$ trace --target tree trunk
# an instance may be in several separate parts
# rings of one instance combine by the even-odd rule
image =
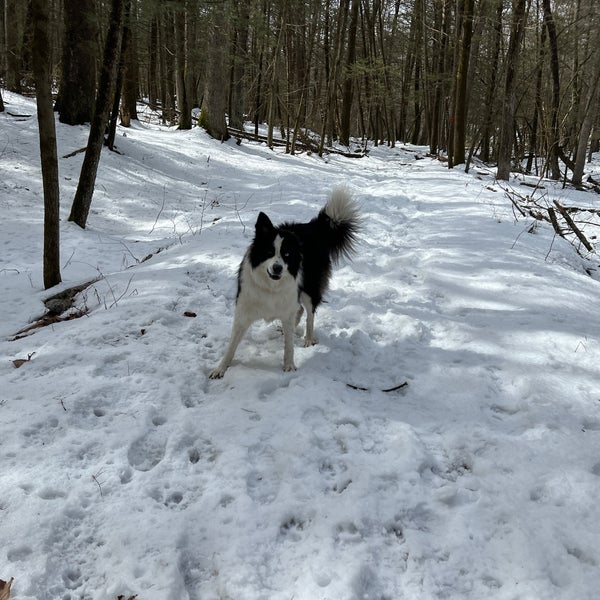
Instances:
[[[210,19],[210,31],[207,61],[207,75],[204,98],[202,109],[203,113],[202,120],[207,131],[213,138],[224,141],[230,137],[227,128],[226,115],[228,100],[228,93],[227,86],[223,84],[227,61],[225,55],[228,37],[226,33],[227,19],[224,2],[212,4]]]
[[[34,32],[33,39],[33,63],[39,130],[40,150],[44,197],[44,240],[43,273],[44,286],[46,290],[61,282],[59,253],[59,180],[55,125],[51,88],[49,23],[50,19],[49,6],[46,0],[32,0],[32,11]]]
[[[481,160],[486,163],[490,161],[490,140],[494,116],[494,100],[497,90],[496,82],[497,78],[502,36],[502,22],[503,0],[497,0],[493,30],[493,52],[490,64],[490,78],[487,86],[484,107],[485,114],[481,145]]]
[[[188,130],[192,128],[191,110],[187,85],[187,71],[188,67],[187,62],[188,59],[186,51],[187,43],[187,25],[188,14],[187,1],[181,0],[180,4],[175,10],[175,34],[176,56],[176,84],[177,104],[179,112],[179,119],[178,128],[184,130]]]
[[[348,40],[346,62],[344,69],[344,78],[342,96],[342,105],[340,121],[340,142],[346,146],[350,145],[350,120],[353,97],[354,76],[353,71],[353,67],[356,60],[356,38],[358,19],[359,0],[352,0],[350,11],[350,20],[348,32]]]
[[[96,87],[96,74],[97,40],[98,29],[95,0],[65,0],[64,7],[65,32],[64,37],[62,59],[62,75],[56,108],[61,122],[70,125],[76,125],[91,122],[93,112]]]
[[[151,23],[149,41],[149,47],[148,54],[149,58],[148,71],[148,102],[151,110],[158,110],[159,91],[158,84],[159,62],[159,55],[158,51],[159,41],[159,22],[157,16],[153,16]]]
[[[107,147],[112,151],[114,150],[117,123],[119,116],[123,87],[127,70],[127,66],[126,59],[129,53],[129,46],[131,38],[131,20],[132,0],[125,0],[125,4],[121,40],[121,47],[119,53],[119,65],[115,84],[107,137],[106,142]]]
[[[247,54],[250,12],[250,5],[246,2],[239,2],[235,8],[237,12],[237,17],[235,24],[231,73],[229,108],[230,122],[231,126],[238,129],[242,129],[244,120],[245,94],[245,90],[244,86],[246,67],[248,59]]]
[[[560,100],[559,63],[557,34],[549,0],[543,0],[544,16],[544,23],[547,28],[550,51],[550,60],[552,79],[552,97],[551,118],[549,136],[548,163],[552,180],[560,180],[560,169],[558,161],[559,127],[558,121]]]
[[[120,113],[121,125],[125,127],[130,127],[132,119],[138,120],[137,108],[137,104],[139,81],[139,69],[137,43],[136,33],[133,28],[136,9],[132,1],[128,18],[126,18],[126,29],[124,29],[123,36],[128,36],[128,43],[123,45],[124,56],[121,58],[124,65],[124,70],[122,78],[122,95]]]
[[[474,0],[464,0],[461,22],[462,21],[460,45],[456,77],[456,93],[454,105],[454,146],[452,166],[465,163],[466,129],[467,105],[467,90],[468,70],[472,38],[473,20]]]
[[[99,161],[113,96],[119,60],[125,0],[112,0],[109,29],[106,39],[101,76],[96,101],[94,116],[90,129],[87,148],[82,166],[78,185],[69,218],[82,228],[85,228],[91,204]]]
[[[20,60],[21,52],[21,46],[18,35],[19,31],[14,22],[9,22],[9,16],[14,16],[18,9],[18,4],[21,0],[4,0],[5,20],[6,69],[5,74],[5,87],[10,91],[17,93],[22,93]]]
[[[512,6],[513,10],[509,46],[506,58],[506,70],[504,84],[504,99],[498,146],[498,157],[497,178],[508,181],[510,177],[512,150],[514,139],[514,124],[516,105],[516,74],[520,51],[521,40],[525,29],[525,0],[513,0]]]
[[[592,131],[595,116],[599,107],[600,102],[600,87],[599,83],[600,71],[600,63],[593,81],[591,82],[587,100],[585,113],[579,134],[578,143],[575,159],[575,167],[573,171],[572,183],[576,186],[581,186],[586,158],[586,152],[589,138]]]

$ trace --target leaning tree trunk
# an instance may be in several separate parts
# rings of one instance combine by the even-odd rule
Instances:
[[[37,111],[38,117],[41,161],[44,197],[44,243],[43,272],[45,290],[61,282],[59,255],[59,184],[56,137],[51,87],[50,65],[49,6],[46,0],[33,0],[31,5],[33,21],[33,67],[36,90]]]
[[[78,185],[69,218],[82,228],[85,228],[93,194],[98,165],[103,144],[105,130],[108,123],[119,62],[125,0],[112,0],[110,23],[105,45],[103,63],[96,101],[95,112],[90,129],[87,148],[82,166]]]

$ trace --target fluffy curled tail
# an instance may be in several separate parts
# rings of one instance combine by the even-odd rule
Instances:
[[[320,213],[318,218],[323,227],[327,229],[326,235],[329,241],[329,249],[331,258],[335,263],[343,256],[349,257],[356,251],[357,237],[360,227],[360,221],[358,207],[347,187],[339,187],[334,189],[327,203]]]

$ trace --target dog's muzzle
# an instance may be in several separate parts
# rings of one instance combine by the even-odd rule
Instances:
[[[271,279],[275,280],[279,280],[281,278],[283,271],[283,267],[280,263],[275,263],[268,269],[268,273]]]

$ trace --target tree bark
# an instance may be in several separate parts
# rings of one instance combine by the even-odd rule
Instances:
[[[587,146],[593,126],[595,115],[599,107],[600,101],[600,86],[599,82],[600,72],[600,63],[598,69],[593,81],[590,85],[585,113],[579,134],[578,143],[575,159],[572,182],[576,186],[581,186],[585,163]]]
[[[179,117],[178,128],[184,130],[188,130],[192,128],[191,110],[187,85],[187,80],[188,58],[186,50],[187,46],[188,25],[187,21],[188,17],[188,9],[186,0],[181,0],[180,4],[175,10],[174,20],[175,24],[176,66],[176,83],[177,105],[179,112]]]
[[[465,163],[466,129],[467,105],[467,90],[468,70],[472,38],[474,4],[474,0],[464,0],[462,16],[462,28],[456,78],[456,95],[454,105],[454,146],[452,166]]]
[[[33,28],[33,63],[39,130],[40,150],[44,197],[44,240],[43,273],[44,286],[46,290],[61,282],[59,240],[59,182],[55,124],[51,90],[49,22],[50,21],[49,6],[46,0],[33,0],[32,4]]]
[[[226,33],[227,17],[224,2],[212,4],[210,19],[210,35],[207,60],[207,77],[203,104],[202,108],[203,114],[202,119],[204,127],[211,137],[223,141],[227,140],[229,136],[227,129],[226,114],[228,102],[227,86],[223,83],[223,78],[226,71],[226,60],[225,53],[228,46],[227,42],[228,38]]]
[[[119,62],[125,0],[112,0],[109,29],[106,39],[101,76],[96,100],[94,116],[90,129],[87,148],[81,170],[78,186],[72,206],[69,221],[73,221],[82,228],[85,228],[94,190],[96,176],[113,97],[115,84]]]
[[[91,121],[93,112],[96,87],[96,69],[98,25],[95,4],[95,0],[65,0],[64,7],[65,32],[63,45],[62,62],[62,75],[56,108],[59,114],[59,120],[63,123],[71,125],[83,124]]]
[[[342,105],[340,121],[340,142],[346,146],[350,145],[350,121],[353,96],[354,75],[352,71],[356,60],[356,38],[358,19],[359,0],[352,0],[350,11],[350,20],[348,32],[347,52],[344,70],[344,77],[342,97]]]
[[[560,102],[560,91],[558,45],[556,27],[552,13],[550,4],[550,0],[543,0],[544,16],[544,23],[547,28],[550,51],[550,60],[552,79],[552,94],[551,117],[548,148],[548,164],[550,171],[550,175],[553,180],[560,180],[560,169],[558,161],[559,127],[558,121]]]
[[[520,51],[521,42],[525,27],[525,0],[513,0],[512,6],[513,11],[509,46],[506,58],[506,70],[504,84],[504,98],[498,148],[498,157],[497,178],[503,180],[509,180],[511,168],[512,149],[514,140],[514,122],[516,106],[516,74]]]

